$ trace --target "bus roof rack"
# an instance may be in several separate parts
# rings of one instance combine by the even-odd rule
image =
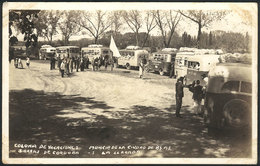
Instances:
[[[186,47],[182,47],[178,50],[181,52],[194,52],[194,54],[215,54],[219,55],[223,54],[223,51],[220,49],[204,49],[192,48]]]
[[[49,48],[53,46],[50,45],[42,45],[41,48]]]
[[[127,45],[126,50],[137,50],[142,48],[138,46],[137,46],[128,46]]]
[[[88,45],[88,47],[95,48],[99,48],[103,47],[103,45],[95,44],[90,44],[92,45]]]
[[[164,48],[160,51],[171,52],[175,52],[179,49],[173,48]]]

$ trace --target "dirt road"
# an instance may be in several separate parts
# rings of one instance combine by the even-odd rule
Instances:
[[[10,73],[9,87],[10,93],[10,157],[124,157],[236,157],[246,157],[250,156],[250,141],[242,141],[248,135],[243,135],[239,137],[209,136],[201,118],[192,114],[192,101],[190,92],[186,89],[182,109],[183,119],[174,117],[175,107],[174,91],[175,79],[170,79],[166,76],[161,76],[151,73],[147,73],[144,79],[138,79],[138,70],[115,69],[113,72],[104,70],[96,71],[73,72],[70,77],[61,78],[58,70],[50,70],[48,62],[38,61],[32,61],[30,68],[20,69],[15,69],[12,63],[9,67]],[[45,154],[42,148],[39,153],[30,151],[21,151],[29,148],[20,148],[25,145],[36,145],[38,150],[40,145],[55,146],[77,146],[75,154],[68,154],[66,149],[61,149],[61,154],[53,154],[53,152]]]

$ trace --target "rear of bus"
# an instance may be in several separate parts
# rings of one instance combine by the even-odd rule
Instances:
[[[219,55],[212,54],[208,55],[203,55],[203,54],[201,55],[197,55],[188,58],[188,65],[186,79],[186,84],[190,84],[194,81],[199,80],[201,85],[203,86],[207,84],[206,83],[204,80],[205,77],[207,77],[209,70],[216,65],[219,61]]]
[[[81,55],[84,57],[88,57],[89,59],[90,64],[93,59],[95,55],[96,56],[100,51],[97,51],[101,49],[99,48],[95,48],[87,47],[83,47],[81,50]]]
[[[176,78],[183,77],[187,75],[188,62],[188,58],[192,56],[194,56],[194,52],[178,52],[176,55],[175,60],[174,71],[174,75]]]
[[[68,51],[69,51],[67,47],[57,47],[56,50],[56,56],[60,58],[61,59],[67,58],[68,56]]]
[[[69,56],[70,58],[75,57],[80,57],[80,51],[79,47],[75,46],[70,46],[68,47],[69,51]]]
[[[52,57],[55,57],[56,49],[57,48],[51,47],[50,48],[46,48],[46,58],[49,59]]]
[[[164,75],[164,73],[169,73],[171,68],[171,63],[174,63],[176,54],[176,52],[168,52],[164,51],[160,51],[152,54],[150,69],[150,70],[161,73],[160,74],[160,75]]]
[[[101,57],[108,60],[112,58],[113,54],[112,56],[112,50],[111,52],[110,48],[104,47],[102,48],[101,49]]]

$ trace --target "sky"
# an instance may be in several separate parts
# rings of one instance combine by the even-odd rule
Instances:
[[[29,9],[41,9],[64,10],[73,9],[82,10],[93,11],[98,9],[106,11],[119,10],[129,10],[133,9],[138,10],[175,10],[195,10],[204,9],[211,10],[216,9],[225,10],[229,10],[231,11],[225,18],[220,21],[213,22],[210,27],[206,28],[205,26],[201,31],[207,32],[217,30],[229,31],[234,32],[239,32],[244,34],[252,31],[252,25],[246,25],[245,22],[247,22],[248,17],[245,18],[245,13],[249,13],[253,16],[251,20],[255,20],[255,14],[257,10],[254,4],[250,4],[228,3],[64,3],[52,3],[31,3]],[[186,32],[191,35],[196,37],[198,30],[198,25],[190,20],[182,16],[182,19],[179,23],[176,30],[180,34]],[[17,5],[17,3],[10,4],[13,4],[8,6],[11,8],[28,8],[27,3],[21,3],[24,5]],[[92,36],[84,35],[76,35],[72,36],[70,40],[77,40],[81,38],[89,38]],[[160,32],[158,28],[156,28],[150,33],[153,35],[160,35]],[[129,28],[125,27],[121,33],[132,32]],[[53,40],[62,39],[61,35],[59,34],[54,36]],[[22,40],[24,35],[18,34],[18,40]],[[143,26],[140,31],[143,32],[145,31]],[[253,28],[255,25],[257,23],[253,23]],[[38,40],[44,40],[42,37]],[[55,6],[59,4],[59,8]]]

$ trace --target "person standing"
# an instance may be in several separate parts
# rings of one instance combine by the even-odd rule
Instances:
[[[169,78],[172,78],[174,74],[174,61],[172,61],[170,65],[170,73]]]
[[[108,57],[105,57],[104,62],[105,70],[107,70],[108,62]]]
[[[30,59],[27,55],[26,62],[26,64],[29,69],[30,63]]]
[[[64,59],[61,63],[60,68],[61,77],[64,77],[64,73],[66,66],[65,68],[66,64],[65,66],[65,61]]]
[[[198,115],[201,114],[201,102],[203,98],[203,88],[200,84],[200,82],[201,81],[197,80],[196,80],[194,85],[193,83],[193,87],[192,85],[189,89],[193,94],[192,98],[194,101],[194,113]]]
[[[180,112],[182,104],[182,99],[184,96],[183,87],[184,89],[183,79],[185,78],[181,77],[177,80],[175,87],[176,89],[176,117],[177,117],[181,118],[182,116],[181,117]]]
[[[54,69],[53,68],[53,57],[50,57],[50,70]]]
[[[139,78],[143,78],[144,68],[144,64],[142,60],[141,60],[139,64]]]
[[[85,59],[86,65],[86,69],[89,69],[89,59],[87,55],[86,57],[86,61]]]
[[[18,68],[22,68],[23,70],[23,66],[21,58],[19,58],[18,61]]]
[[[114,65],[114,58],[112,56],[110,62],[111,67],[111,71],[113,71]]]
[[[53,69],[55,69],[55,68],[56,63],[55,65],[56,61],[55,53],[53,53]]]
[[[80,58],[77,56],[75,60],[76,62],[76,72],[78,72],[80,63]]]
[[[60,72],[60,66],[62,62],[62,60],[59,55],[57,58],[57,66]]]
[[[72,74],[73,70],[73,57],[72,57],[70,58],[69,59],[69,65],[70,71]]]
[[[18,58],[15,58],[14,60],[14,64],[15,68],[18,68]]]
[[[70,73],[69,66],[69,58],[66,58],[65,61],[65,72],[67,75],[68,77]]]
[[[93,57],[91,61],[92,66],[92,70],[95,71],[95,57]]]
[[[84,71],[84,60],[82,56],[80,59],[80,64],[79,65],[80,67],[80,71]]]

